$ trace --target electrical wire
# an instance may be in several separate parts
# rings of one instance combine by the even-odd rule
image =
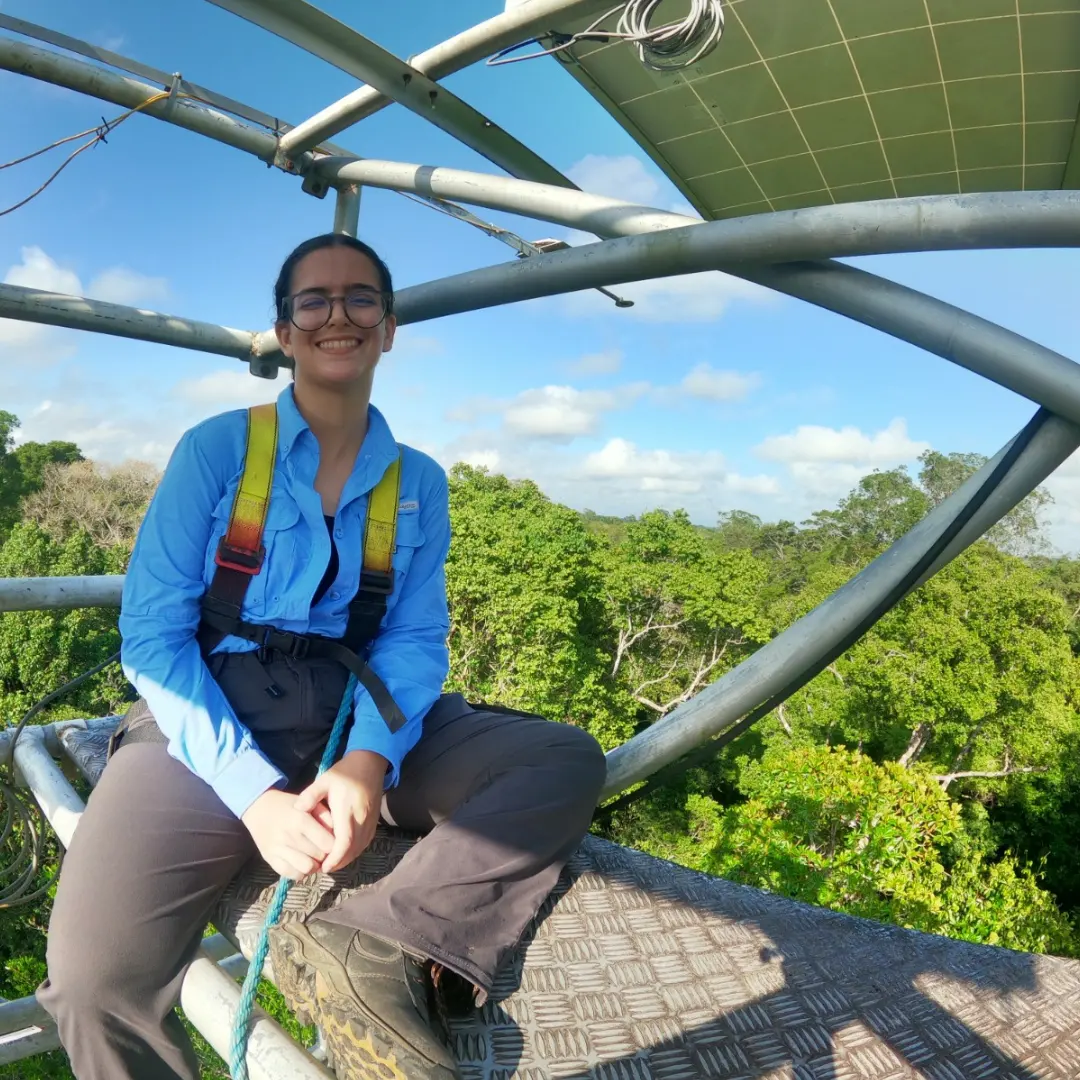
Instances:
[[[0,910],[32,903],[45,895],[58,876],[63,852],[54,872],[46,883],[30,892],[42,868],[48,824],[45,815],[33,797],[18,789],[15,775],[14,752],[19,736],[30,721],[50,704],[78,687],[121,658],[117,652],[95,666],[41,699],[24,715],[12,733],[8,748],[8,760],[0,766],[0,852],[15,851],[15,857],[9,865],[0,865]]]
[[[67,166],[85,151],[93,148],[100,142],[107,142],[106,136],[120,124],[136,113],[157,102],[172,97],[185,97],[189,95],[179,94],[173,95],[171,91],[163,91],[152,96],[113,120],[104,122],[100,126],[57,140],[49,145],[22,157],[0,165],[0,170],[8,168],[30,160],[57,147],[88,135],[93,136],[90,140],[74,150],[56,170],[32,193],[15,204],[0,211],[0,218],[24,206],[44,192]]]
[[[628,0],[604,13],[584,30],[570,35],[551,32],[546,39],[554,41],[554,45],[517,57],[510,54],[530,44],[543,44],[544,38],[534,38],[502,50],[487,61],[487,65],[494,67],[550,55],[559,56],[580,41],[598,41],[606,43],[623,40],[633,44],[643,65],[657,72],[676,71],[696,64],[716,48],[723,36],[724,18],[722,0],[691,0],[690,12],[682,19],[651,28],[650,23],[664,0]],[[603,24],[621,11],[615,30],[602,29]]]

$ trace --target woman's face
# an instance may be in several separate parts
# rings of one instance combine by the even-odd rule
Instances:
[[[347,246],[319,249],[307,255],[294,268],[290,285],[289,311],[291,319],[279,322],[275,330],[283,352],[294,360],[297,377],[326,385],[342,385],[364,380],[369,383],[381,355],[392,348],[397,322],[392,314],[382,318],[385,303],[379,271],[366,256]]]

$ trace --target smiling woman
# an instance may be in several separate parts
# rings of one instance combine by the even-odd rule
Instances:
[[[275,926],[269,936],[276,981],[296,1013],[320,1024],[338,1066],[368,1077],[373,1052],[381,1075],[447,1080],[461,1075],[416,986],[462,990],[478,1005],[586,831],[605,775],[605,757],[593,737],[577,727],[467,703],[459,694],[441,694],[448,668],[445,566],[450,536],[447,475],[430,457],[397,442],[370,398],[378,360],[393,347],[396,324],[390,271],[370,246],[330,233],[307,241],[288,256],[275,283],[276,334],[296,373],[276,403],[214,416],[183,435],[142,524],[125,583],[120,621],[124,671],[141,696],[113,736],[113,751],[64,864],[50,923],[47,978],[38,991],[79,1077],[196,1080],[199,1063],[172,1009],[211,907],[254,853],[287,880],[340,870],[366,851],[379,820],[426,835],[405,862],[375,885],[306,923]],[[129,834],[130,807],[141,807],[138,836],[118,849],[114,837]],[[88,944],[83,927],[91,910],[99,933]],[[345,752],[333,762],[339,735]]]

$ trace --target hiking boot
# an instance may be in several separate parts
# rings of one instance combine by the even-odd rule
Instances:
[[[295,922],[274,927],[269,938],[276,984],[302,1023],[319,1025],[331,1056],[330,1063],[340,1076],[352,1080],[462,1080],[456,1063],[436,1031],[429,1003],[430,984],[426,976],[427,962],[405,952],[400,946],[346,926],[316,920],[308,923]]]

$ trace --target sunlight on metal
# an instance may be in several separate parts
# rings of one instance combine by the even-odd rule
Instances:
[[[16,768],[37,801],[61,843],[68,848],[85,806],[47,750],[45,732],[41,727],[31,726],[23,730],[14,750]],[[231,1041],[233,1019],[240,1000],[240,989],[231,976],[201,950],[188,969],[182,985],[180,1003],[189,1020],[204,1036],[217,1053],[227,1058]],[[253,1017],[247,1053],[251,1080],[333,1080],[333,1074],[293,1041],[272,1019],[257,1011]]]
[[[160,88],[168,89],[173,85],[174,75],[154,68],[111,51],[32,23],[0,13],[0,28],[53,45],[158,84]],[[189,81],[180,77],[176,84],[179,90],[213,107],[235,115],[266,128],[271,132],[290,130],[290,126],[279,119],[245,104]],[[322,149],[328,152],[350,156],[348,150],[323,141]]]
[[[96,65],[5,37],[0,37],[0,68],[70,89],[129,108],[135,107],[161,91],[160,87],[109,71]],[[143,110],[145,114],[203,135],[251,154],[268,164],[273,164],[278,144],[273,135],[246,125],[223,113],[188,99],[157,102]],[[296,169],[307,168],[308,158],[296,161]]]
[[[355,238],[358,233],[361,196],[361,186],[354,184],[343,185],[337,190],[336,197],[333,229],[334,233],[341,233]]]
[[[608,753],[608,773],[602,798],[616,794],[701,745],[781,690],[795,674],[809,668],[839,642],[902,581],[990,473],[1007,450],[1007,446],[872,563],[814,609],[730,671],[644,731]],[[935,571],[952,559],[1026,496],[1080,446],[1080,425],[1053,416],[1034,437],[999,487],[935,564]]]
[[[0,612],[52,609],[56,608],[119,607],[124,577],[120,575],[96,575],[92,576],[66,576],[31,578],[0,578]]]
[[[569,180],[532,151],[451,92],[346,25],[301,0],[207,0],[270,31],[364,81],[515,176],[521,176],[555,185],[574,187]]]
[[[235,329],[88,298],[58,294],[21,286],[0,284],[0,317],[97,332],[244,359],[259,355],[258,333]]]
[[[574,18],[610,8],[610,0],[527,0],[523,4],[477,25],[409,59],[410,67],[437,81],[502,49],[545,32],[553,19]],[[362,86],[298,125],[282,137],[281,154],[292,156],[320,145],[326,146],[325,139],[390,105],[393,101],[371,86]]]

